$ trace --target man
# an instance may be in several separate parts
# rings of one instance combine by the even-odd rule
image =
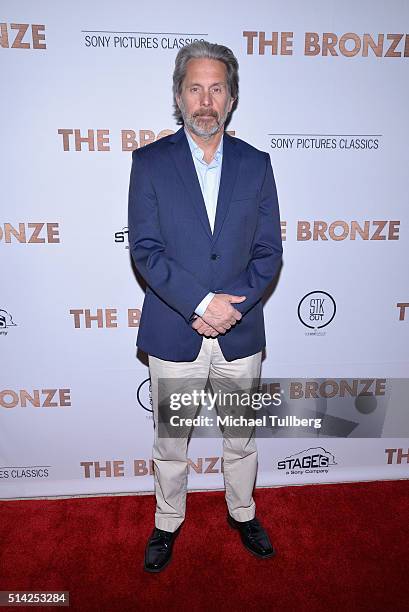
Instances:
[[[170,438],[157,433],[161,410],[159,392],[159,382],[174,379],[179,389],[193,389],[193,378],[199,385],[221,383],[231,388],[231,381],[259,381],[262,352],[265,345],[265,333],[261,298],[280,268],[282,251],[278,200],[269,155],[224,132],[224,127],[238,101],[238,63],[231,50],[224,46],[200,41],[182,48],[177,54],[173,78],[175,118],[183,126],[178,132],[134,152],[129,191],[129,242],[134,263],[147,284],[137,342],[139,348],[148,353],[155,427],[153,454],[156,501],[155,527],[145,550],[145,570],[159,572],[170,562],[174,542],[185,516],[188,433]],[[267,534],[255,516],[255,505],[252,496],[257,467],[257,453],[253,434],[240,437],[223,432],[224,474],[229,525],[238,530],[245,547],[259,557],[268,558],[275,552]]]

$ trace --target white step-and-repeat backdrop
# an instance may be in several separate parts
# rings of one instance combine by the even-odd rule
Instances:
[[[193,6],[191,2],[142,1],[38,2],[2,0],[0,17],[1,105],[1,207],[0,230],[1,280],[0,303],[0,498],[153,489],[150,459],[153,433],[147,368],[134,347],[144,295],[131,266],[127,237],[127,198],[132,151],[177,130],[172,117],[171,78],[177,49],[195,39],[227,44],[240,62],[240,102],[228,130],[270,154],[277,184],[282,218],[284,265],[278,285],[265,307],[268,346],[263,364],[263,377],[292,379],[289,401],[295,412],[307,396],[309,409],[326,416],[324,431],[311,432],[280,429],[259,440],[259,485],[294,484],[409,477],[409,414],[405,378],[409,376],[408,190],[409,5],[400,1],[332,1],[236,0]],[[221,439],[193,439],[189,448],[191,489],[222,487]]]

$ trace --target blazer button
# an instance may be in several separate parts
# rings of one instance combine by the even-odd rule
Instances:
[[[212,254],[211,257],[212,260],[216,260],[220,259],[220,255],[216,254]]]

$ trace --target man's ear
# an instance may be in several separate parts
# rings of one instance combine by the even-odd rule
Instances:
[[[180,95],[176,94],[175,98],[176,98],[177,105],[179,108],[180,110]]]
[[[229,111],[227,112],[231,112],[233,105],[235,101],[235,98],[231,98],[231,100],[229,106]]]

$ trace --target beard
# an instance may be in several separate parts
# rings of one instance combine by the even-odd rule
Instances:
[[[219,113],[213,109],[206,109],[200,110],[192,114],[188,113],[182,99],[180,99],[179,106],[185,126],[188,127],[191,132],[197,136],[208,140],[222,129],[226,121],[229,112],[228,108],[231,100],[227,100],[227,101],[222,113],[219,116]]]

